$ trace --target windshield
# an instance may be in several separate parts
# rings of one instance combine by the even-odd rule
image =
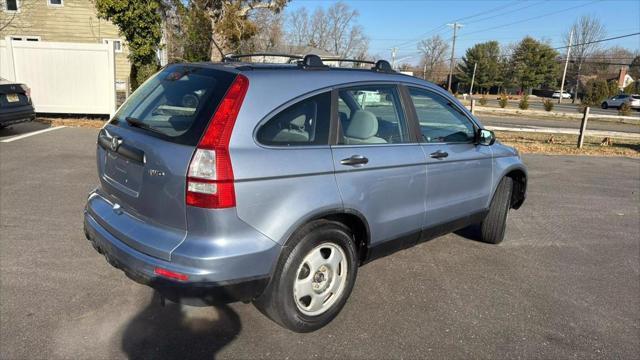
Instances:
[[[172,65],[159,72],[148,80],[134,92],[116,114],[111,123],[118,126],[129,127],[176,142],[192,145],[196,144],[204,128],[235,75],[227,72],[190,65]]]

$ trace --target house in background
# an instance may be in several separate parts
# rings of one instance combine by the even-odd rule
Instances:
[[[94,3],[90,0],[0,0],[0,9],[3,13],[3,19],[12,19],[8,26],[0,31],[0,39],[10,38],[14,41],[39,41],[85,43],[113,43],[115,47],[115,58],[116,90],[123,95],[128,92],[130,65],[127,57],[128,53],[126,45],[120,37],[117,27],[108,21],[98,18]]]
[[[616,79],[618,83],[618,87],[621,91],[622,90],[629,85],[634,82],[634,79],[626,72],[628,71],[626,67],[622,67],[620,70]]]

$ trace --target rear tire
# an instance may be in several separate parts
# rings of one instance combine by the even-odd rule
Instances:
[[[497,244],[503,241],[506,228],[506,222],[511,205],[511,200],[513,188],[513,180],[508,177],[504,177],[500,182],[492,199],[489,211],[486,217],[480,224],[480,240],[487,243]]]
[[[284,248],[272,278],[264,292],[253,304],[264,314],[283,327],[296,332],[311,332],[323,327],[335,318],[347,301],[355,282],[358,264],[356,250],[350,229],[341,223],[325,220],[316,220],[306,225],[296,232]],[[302,282],[307,285],[297,285]]]

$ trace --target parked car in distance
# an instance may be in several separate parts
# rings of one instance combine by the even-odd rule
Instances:
[[[619,94],[604,101],[601,105],[601,109],[614,108],[619,108],[625,103],[629,104],[630,107],[634,109],[640,109],[640,95],[636,94],[631,95],[629,94]]]
[[[30,90],[26,85],[12,82],[0,77],[0,128],[23,122],[31,121],[35,119],[35,112],[30,95]]]
[[[640,112],[640,95],[636,94],[632,94],[629,100],[629,104],[632,109],[639,110]]]
[[[561,92],[560,91],[556,91],[552,94],[552,98],[557,99],[559,99],[561,95],[560,96]],[[562,98],[565,99],[570,99],[572,95],[566,92],[562,92]]]
[[[112,265],[123,270],[130,278],[154,288],[170,300],[191,304],[211,304],[234,301],[253,302],[260,311],[285,328],[302,333],[319,329],[337,316],[352,291],[360,264],[470,225],[478,226],[478,239],[495,245],[504,239],[508,212],[524,204],[528,173],[516,149],[504,145],[449,93],[426,81],[394,72],[386,61],[378,61],[372,69],[327,68],[317,56],[309,55],[294,65],[235,63],[170,64],[137,89],[99,133],[96,150],[99,186],[89,194],[84,214],[85,235]]]

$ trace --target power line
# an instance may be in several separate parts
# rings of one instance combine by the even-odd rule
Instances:
[[[613,37],[594,41],[577,44],[571,45],[571,47],[573,47],[592,44],[597,43],[624,38],[633,36],[640,35],[640,31],[635,33],[627,34]],[[562,46],[564,47],[560,47],[552,48],[556,50],[565,49],[569,47],[570,46]]]
[[[544,0],[542,1],[536,2],[514,10],[503,12],[499,12],[491,16],[479,19],[477,19],[473,21],[467,22],[467,24],[471,24],[480,22],[502,16],[506,14],[512,13],[517,11],[521,11],[525,9],[529,8],[549,0]]]
[[[520,20],[509,23],[496,26],[471,32],[465,35],[469,35],[488,31],[509,26],[541,18],[546,16],[563,12],[575,9],[575,8],[584,7],[601,0],[594,0],[592,2],[558,10],[551,12]]]
[[[408,43],[410,45],[415,42],[423,39],[427,35],[435,32],[439,32],[447,27],[447,24],[445,23],[426,32],[422,34],[415,38],[412,38],[402,43],[396,44],[396,47],[406,47]],[[479,16],[501,9],[517,4],[519,2],[515,1],[507,5],[502,5],[498,7],[487,10],[468,16],[456,19],[450,22],[457,22],[463,20],[470,19]]]
[[[458,22],[463,20],[467,20],[475,17],[494,12],[494,11],[507,8],[514,5],[519,4],[519,2],[515,1],[514,1],[507,5],[501,5],[497,7],[472,15],[460,18],[453,20],[453,22]],[[474,23],[482,20],[476,20],[469,23]],[[518,9],[516,10],[520,10],[522,9]]]

